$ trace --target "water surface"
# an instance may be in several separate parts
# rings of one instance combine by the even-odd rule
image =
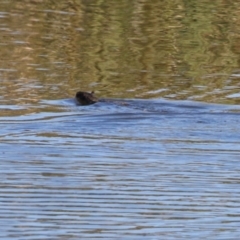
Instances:
[[[9,240],[66,239],[238,239],[240,222],[239,158],[240,152],[239,95],[239,14],[240,4],[235,1],[199,1],[195,3],[178,1],[91,1],[44,1],[40,0],[24,1],[1,1],[0,8],[0,191],[0,238]],[[88,106],[77,106],[72,98],[78,90],[90,91],[95,90],[97,95],[111,100]]]
[[[0,199],[2,203],[0,209],[1,237],[5,239],[38,239],[119,238],[137,239],[143,237],[149,239],[159,239],[164,235],[166,239],[206,237],[210,239],[236,239],[239,234],[240,213],[239,209],[240,205],[239,176],[239,115],[239,106],[212,105],[193,102],[157,100],[125,100],[129,105],[125,106],[108,103],[100,103],[84,107],[75,106],[73,100],[66,100],[42,101],[42,112],[16,117],[2,117],[0,121],[1,129],[1,190]],[[59,111],[49,111],[50,107]]]

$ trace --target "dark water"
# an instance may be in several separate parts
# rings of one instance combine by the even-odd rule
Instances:
[[[240,108],[239,104],[240,56],[239,34],[240,22],[240,4],[236,1],[196,1],[162,0],[108,1],[10,0],[0,2],[0,239],[12,240],[107,239],[235,239],[239,239],[240,231],[240,136]],[[73,97],[78,90],[85,91],[95,90],[97,97],[111,99],[91,106],[76,106]]]

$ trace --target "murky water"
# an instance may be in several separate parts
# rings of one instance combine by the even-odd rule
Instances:
[[[240,232],[240,164],[240,136],[239,76],[240,69],[238,35],[240,5],[234,1],[223,2],[219,1],[211,2],[202,1],[189,4],[178,1],[137,1],[129,2],[121,0],[116,2],[72,1],[4,1],[0,2],[0,184],[0,239],[48,239],[211,239],[238,239]],[[110,99],[90,106],[77,106],[72,98],[77,90],[95,90],[97,95]]]

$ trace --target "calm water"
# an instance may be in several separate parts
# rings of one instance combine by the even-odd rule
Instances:
[[[226,3],[201,1],[194,4],[184,4],[179,1],[135,1],[131,3],[121,0],[114,4],[110,1],[97,2],[91,1],[0,1],[0,10],[0,118],[0,238],[12,240],[59,239],[223,239],[238,239],[240,232],[240,147],[240,117],[239,92],[240,68],[238,32],[240,4],[233,1]],[[109,98],[110,102],[102,102],[89,106],[76,106],[73,97],[76,90],[94,90],[97,95]]]

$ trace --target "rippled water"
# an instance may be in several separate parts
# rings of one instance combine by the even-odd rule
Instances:
[[[56,239],[117,238],[137,239],[141,238],[152,239],[197,239],[205,237],[209,239],[237,239],[239,235],[240,214],[239,165],[239,130],[239,106],[214,105],[184,101],[142,100],[125,100],[125,104],[120,100],[83,107],[76,106],[71,99],[51,101],[42,101],[42,112],[16,117],[1,117],[0,152],[1,150],[0,237],[6,239]],[[49,107],[55,110],[50,112]]]
[[[239,87],[240,71],[239,18],[240,4],[236,1],[195,1],[163,0],[107,1],[64,1],[23,0],[19,1],[0,1],[0,197],[0,239],[14,240],[97,239],[235,239],[239,239],[240,230],[240,167],[239,163],[240,149],[240,124]],[[89,106],[77,106],[72,97],[79,91],[95,91],[97,96],[108,100]]]

